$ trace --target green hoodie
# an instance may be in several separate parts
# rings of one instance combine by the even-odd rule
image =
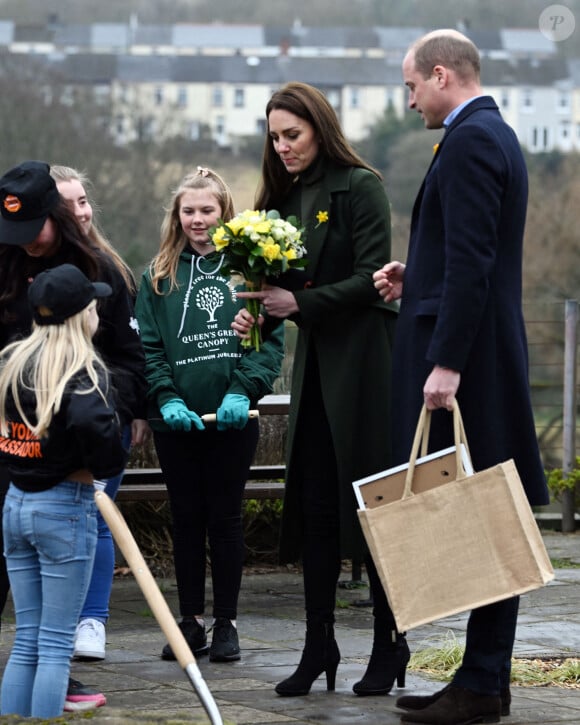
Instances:
[[[219,273],[223,256],[215,252],[204,257],[185,249],[180,256],[177,272],[178,288],[168,294],[169,279],[162,280],[160,296],[153,291],[149,268],[143,274],[135,308],[146,358],[146,375],[148,382],[148,416],[151,427],[159,431],[169,431],[160,414],[160,407],[173,398],[182,398],[189,409],[201,415],[216,412],[226,394],[231,393],[246,395],[253,407],[261,397],[271,392],[273,384],[280,372],[284,351],[283,324],[262,344],[259,351],[246,351],[231,327],[235,314],[246,302],[237,298],[233,283]]]

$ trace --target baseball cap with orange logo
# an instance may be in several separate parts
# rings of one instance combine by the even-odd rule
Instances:
[[[39,161],[26,161],[8,171],[0,179],[0,244],[13,245],[25,245],[31,243],[40,232],[50,212],[58,205],[60,198],[54,179],[50,175],[50,167],[47,163]]]

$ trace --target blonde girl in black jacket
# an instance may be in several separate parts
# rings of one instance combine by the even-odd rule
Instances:
[[[61,715],[65,704],[75,629],[91,575],[97,536],[93,479],[117,474],[124,467],[124,452],[106,367],[91,343],[99,322],[96,298],[111,295],[110,285],[90,282],[74,265],[62,265],[39,274],[28,288],[34,319],[32,335],[5,347],[0,358],[0,460],[8,470],[11,481],[3,509],[4,548],[16,616],[16,635],[1,685],[1,714],[50,719]]]

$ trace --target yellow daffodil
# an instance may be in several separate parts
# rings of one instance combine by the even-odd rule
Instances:
[[[328,222],[329,216],[329,215],[328,211],[319,210],[316,216],[318,223],[315,228],[317,228],[322,224]]]
[[[240,218],[235,217],[226,223],[226,228],[230,230],[236,237],[239,232],[247,226],[247,224],[244,220]]]
[[[212,240],[215,246],[217,251],[219,251],[229,245],[229,240],[226,236],[226,229],[223,227],[218,227],[215,232],[212,236]]]
[[[270,243],[266,243],[262,245],[263,254],[264,258],[270,262],[281,258],[280,246],[277,244]]]
[[[209,230],[210,237],[218,252],[223,253],[223,262],[219,272],[225,276],[241,275],[245,281],[247,290],[260,289],[265,278],[275,277],[291,269],[301,269],[307,264],[302,236],[303,230],[294,216],[284,220],[276,210],[264,211],[247,209],[227,221],[221,221]],[[260,349],[260,334],[259,325],[257,324],[251,329],[249,338],[241,343],[245,347]],[[260,301],[256,299],[248,299],[247,305],[256,321],[260,311]],[[320,224],[328,221],[328,212],[320,211],[317,216]]]

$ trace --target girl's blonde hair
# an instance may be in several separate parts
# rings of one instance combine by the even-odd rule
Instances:
[[[108,256],[119,271],[123,278],[131,295],[136,294],[136,283],[132,271],[98,226],[93,215],[90,228],[87,235],[92,244]],[[94,211],[99,209],[87,192],[92,188],[92,183],[85,173],[74,168],[62,165],[52,165],[50,169],[50,174],[57,184],[60,182],[78,181],[84,188],[89,202]]]
[[[160,285],[161,280],[168,278],[170,282],[169,292],[173,291],[177,286],[176,278],[179,256],[189,242],[182,229],[179,216],[181,198],[188,190],[210,189],[215,196],[221,209],[221,219],[228,222],[234,215],[234,204],[232,195],[230,190],[221,176],[211,169],[198,166],[196,171],[188,174],[183,178],[173,195],[170,207],[166,208],[161,227],[161,239],[159,251],[150,264],[150,271],[153,290],[157,294],[161,294]]]
[[[33,322],[31,334],[27,338],[11,343],[0,352],[0,434],[8,436],[7,402],[11,397],[22,420],[35,436],[40,438],[46,435],[54,415],[59,412],[63,397],[68,385],[77,374],[85,372],[93,385],[74,392],[84,395],[97,390],[106,402],[106,391],[101,390],[100,381],[108,379],[105,365],[94,348],[87,309],[97,302],[93,300],[89,305],[60,324],[40,326]],[[23,393],[29,393],[36,398],[35,420],[31,420],[25,413],[22,403]]]

